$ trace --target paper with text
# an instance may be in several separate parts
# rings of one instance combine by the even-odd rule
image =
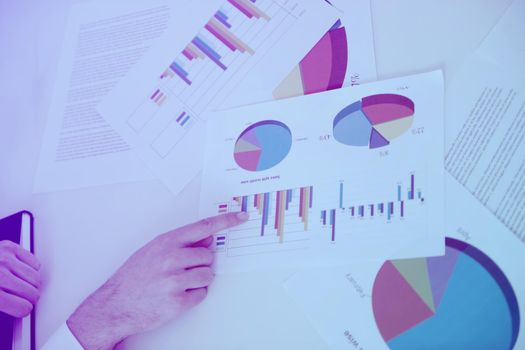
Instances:
[[[153,177],[131,150],[129,145],[108,123],[97,111],[96,107],[103,98],[143,55],[166,29],[169,21],[170,10],[165,1],[140,2],[136,1],[115,1],[110,3],[104,2],[92,2],[73,5],[65,32],[65,36],[41,150],[39,164],[35,180],[35,192],[43,192],[109,184],[119,182],[143,180]]]
[[[447,109],[447,152],[445,162],[446,170],[503,223],[521,242],[525,243],[525,132],[525,77],[510,70],[477,56],[473,56],[464,65],[461,71],[451,81],[446,93]]]

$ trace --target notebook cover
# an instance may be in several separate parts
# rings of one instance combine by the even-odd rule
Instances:
[[[12,215],[0,220],[0,241],[9,240],[19,245],[21,237],[22,215],[25,213],[29,214],[31,218],[31,223],[30,227],[31,235],[30,239],[31,245],[30,249],[33,253],[33,217],[31,213],[24,211]],[[0,350],[8,349],[12,349],[13,337],[13,329],[14,321],[12,317],[1,312],[0,313]],[[31,336],[31,348],[35,349],[34,338],[34,333]],[[31,324],[34,331],[34,311],[33,309]]]

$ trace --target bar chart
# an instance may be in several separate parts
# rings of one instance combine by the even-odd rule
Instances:
[[[340,182],[338,186],[337,207],[321,210],[320,217],[321,223],[324,229],[329,231],[329,235],[331,242],[336,242],[336,217],[348,224],[357,220],[381,220],[385,223],[389,223],[394,220],[403,221],[410,213],[411,207],[424,205],[425,199],[421,188],[416,187],[416,175],[411,173],[407,182],[398,182],[391,192],[389,196],[388,200],[376,202],[366,202],[356,203],[345,200],[345,191],[352,191],[352,187],[347,186],[345,182]]]
[[[203,113],[224,100],[256,63],[252,58],[258,53],[264,55],[297,21],[302,12],[300,4],[292,1],[268,0],[226,0],[173,61],[158,74],[156,81],[156,85],[149,95],[141,101],[127,119],[127,123],[135,133],[148,136],[152,149],[163,158],[169,155],[181,138],[185,136],[192,125],[196,125],[204,120]],[[177,118],[184,111],[195,123],[176,121],[167,128],[166,119]],[[155,134],[149,133],[149,129],[156,130]]]
[[[217,204],[217,213],[221,214],[228,212],[244,211],[250,214],[250,220],[245,224],[239,227],[223,233],[217,234],[215,240],[215,246],[218,251],[226,252],[230,256],[236,256],[254,254],[268,253],[305,248],[309,239],[308,230],[312,218],[311,213],[314,202],[314,190],[312,186],[298,188],[234,197],[231,201]]]

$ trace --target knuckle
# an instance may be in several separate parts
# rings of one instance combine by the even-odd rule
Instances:
[[[200,288],[200,289],[192,291],[190,298],[190,303],[195,305],[200,303],[206,298],[207,294],[208,293],[207,288]]]
[[[31,302],[32,300],[34,304],[35,303],[40,299],[40,291],[36,288],[34,288],[31,292]]]
[[[214,276],[213,272],[211,268],[202,268],[204,269],[200,269],[198,273],[198,279],[202,281],[207,284],[212,282],[211,281],[213,280]]]
[[[213,259],[213,254],[209,249],[203,248],[198,248],[198,251],[197,249],[196,253],[200,261],[202,261],[206,263],[211,262]]]
[[[209,229],[209,230],[213,229],[214,223],[213,219],[211,218],[205,218],[200,221],[200,225],[202,228]]]
[[[12,316],[16,318],[21,318],[25,317],[29,315],[33,309],[33,304],[26,300],[22,300],[13,305],[13,307]]]
[[[169,283],[169,289],[174,292],[176,292],[182,289],[182,287],[186,285],[187,283],[187,278],[182,274],[177,275],[173,276]]]
[[[2,240],[4,241],[0,241],[0,249],[4,250],[8,250],[13,248],[14,243],[8,240]]]
[[[12,259],[12,255],[8,253],[4,252],[0,252],[0,267],[7,267],[11,265]]]
[[[175,264],[173,260],[171,259],[165,259],[162,263],[161,268],[163,272],[167,272],[168,273],[174,270],[175,268]]]
[[[28,301],[24,301],[20,306],[18,309],[19,315],[18,317],[24,317],[29,315],[33,309],[33,305],[29,302]]]

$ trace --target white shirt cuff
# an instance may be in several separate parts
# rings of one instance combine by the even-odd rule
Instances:
[[[60,349],[75,350],[83,350],[83,348],[74,336],[66,324],[64,323],[51,337],[40,350],[56,350]]]

